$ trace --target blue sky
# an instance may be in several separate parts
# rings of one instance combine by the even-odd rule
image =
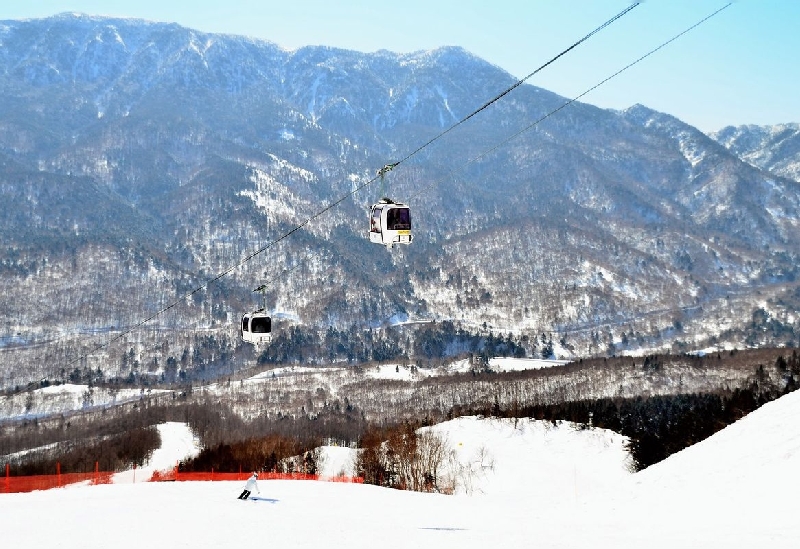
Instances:
[[[202,31],[244,35],[269,40],[291,50],[306,45],[325,45],[367,52],[383,49],[406,52],[448,45],[458,45],[521,78],[630,4],[627,0],[521,0],[517,1],[439,0],[405,0],[385,3],[378,0],[239,0],[215,1],[193,0],[31,0],[27,2],[9,2],[0,7],[0,19],[39,18],[67,11],[99,15],[123,16],[176,23]],[[708,132],[728,125],[800,122],[800,0],[739,0],[712,19],[582,99],[601,107],[622,109],[638,102],[675,116]],[[725,4],[727,0],[648,0],[598,35],[529,81],[567,97],[574,97]]]

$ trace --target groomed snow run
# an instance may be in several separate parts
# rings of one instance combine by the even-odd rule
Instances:
[[[40,492],[0,495],[1,547],[96,548],[134,549],[142,546],[198,549],[214,547],[358,548],[590,548],[594,549],[793,548],[800,547],[800,523],[797,519],[797,499],[800,487],[800,391],[772,402],[713,436],[638,474],[627,473],[622,436],[601,429],[583,430],[571,424],[472,418],[461,418],[432,428],[447,437],[461,464],[474,466],[471,489],[453,496],[405,492],[365,485],[307,481],[260,481],[261,501],[238,501],[243,482],[120,483],[98,486],[79,486]]]

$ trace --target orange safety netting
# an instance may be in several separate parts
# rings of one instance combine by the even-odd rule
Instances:
[[[87,482],[93,485],[111,483],[112,472],[90,472],[88,473],[67,473],[47,475],[15,476],[6,476],[0,480],[0,492],[7,493],[16,493],[31,492],[37,490],[45,490],[63,487],[72,484],[83,482]]]
[[[95,471],[86,473],[59,473],[47,475],[11,476],[7,465],[5,477],[0,479],[0,493],[18,493],[52,489],[83,482],[93,485],[108,484],[112,482],[113,472],[102,472],[97,470],[97,463]],[[150,478],[149,482],[180,481],[246,481],[251,473],[205,472],[181,472],[174,468],[163,471],[155,471]],[[317,474],[293,473],[261,472],[258,480],[322,480],[328,482],[353,483],[363,483],[363,477],[338,476],[322,478]]]
[[[174,469],[163,471],[155,471],[149,480],[152,482],[175,481],[245,481],[249,478],[250,473],[207,472],[182,472]],[[359,477],[354,477],[340,476],[329,478],[321,478],[317,474],[298,473],[261,472],[258,478],[260,480],[323,480],[332,482],[363,483],[363,479]]]

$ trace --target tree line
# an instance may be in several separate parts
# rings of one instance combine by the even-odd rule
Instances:
[[[331,326],[323,332],[298,326],[290,326],[285,329],[276,329],[272,342],[258,357],[258,363],[263,365],[278,364],[330,362],[346,362],[352,364],[392,361],[409,361],[422,362],[439,361],[469,354],[477,354],[489,357],[499,356],[520,358],[539,356],[549,359],[553,353],[553,337],[548,334],[497,335],[487,328],[481,331],[470,331],[452,321],[444,321],[412,326],[394,326],[377,329],[363,329],[354,325],[347,329],[338,329]]]
[[[168,419],[167,407],[151,405],[146,399],[137,403],[99,412],[85,413],[5,423],[0,427],[0,463],[8,463],[12,475],[55,474],[57,462],[62,473],[93,471],[96,463],[102,471],[122,471],[135,465],[140,466],[144,464],[161,443],[156,425]]]
[[[96,437],[90,440],[82,439],[60,444],[57,453],[50,449],[40,449],[29,452],[19,464],[10,460],[10,474],[15,476],[50,475],[59,470],[63,473],[83,473],[92,472],[97,464],[100,471],[109,471],[118,472],[134,466],[143,466],[161,445],[161,439],[156,426],[138,428],[108,437]]]
[[[318,449],[321,444],[319,439],[310,439],[302,440],[296,437],[273,434],[230,443],[221,443],[211,447],[202,449],[199,455],[181,461],[178,465],[179,472],[233,472],[262,471],[287,473],[300,472],[313,475],[319,472],[320,453]]]

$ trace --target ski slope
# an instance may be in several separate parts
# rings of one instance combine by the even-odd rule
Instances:
[[[261,496],[275,501],[238,501],[243,482],[132,483],[122,476],[112,485],[72,487],[41,492],[0,495],[2,547],[133,548],[144,546],[179,548],[254,546],[306,548],[334,547],[361,548],[436,548],[483,549],[487,547],[603,548],[795,548],[800,546],[800,527],[796,505],[800,482],[800,391],[768,404],[710,438],[642,472],[631,475],[623,437],[604,429],[581,430],[572,424],[471,418],[460,418],[431,428],[447,438],[456,455],[456,463],[473,471],[469,486],[462,484],[456,495],[410,493],[364,485],[303,481],[260,481]],[[197,451],[182,426],[167,424],[162,430],[165,451],[154,456],[150,466],[169,465],[177,453]],[[347,468],[347,448],[332,449],[327,468]]]

